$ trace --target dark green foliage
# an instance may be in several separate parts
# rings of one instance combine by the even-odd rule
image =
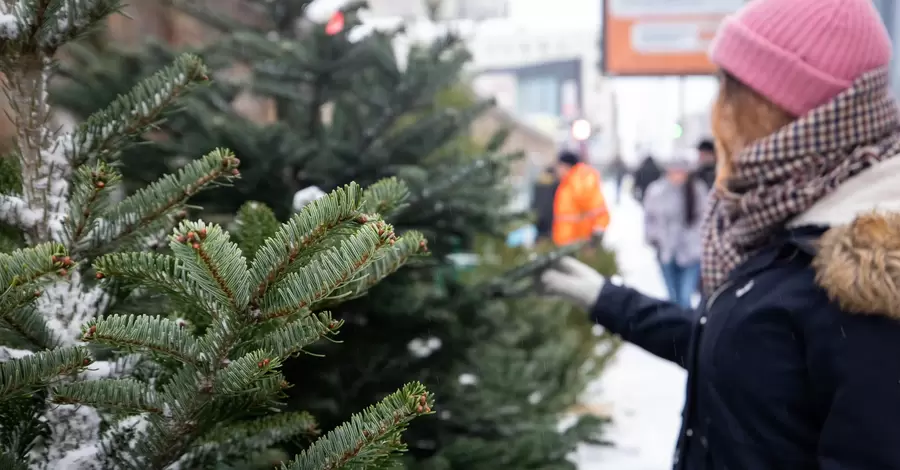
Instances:
[[[415,260],[361,297],[335,306],[320,302],[312,310],[329,309],[343,324],[338,343],[318,342],[308,351],[322,357],[301,355],[286,362],[283,371],[290,382],[303,385],[287,389],[290,409],[309,411],[325,430],[340,425],[354,412],[388,396],[409,380],[420,380],[437,398],[436,415],[413,422],[404,437],[409,449],[405,469],[550,470],[573,468],[564,456],[579,442],[597,439],[600,423],[584,420],[560,435],[556,425],[609,356],[592,357],[595,343],[609,338],[593,338],[583,314],[557,303],[533,298],[498,299],[494,276],[522,262],[524,253],[504,254],[501,261],[484,264],[472,276],[462,274],[452,258],[462,251],[479,251],[490,258],[490,250],[476,240],[503,236],[522,217],[507,210],[511,192],[506,183],[514,156],[498,153],[503,135],[482,143],[468,141],[469,125],[492,103],[476,99],[465,87],[462,69],[469,57],[460,39],[451,35],[414,47],[407,57],[395,57],[391,43],[393,33],[376,33],[351,43],[347,33],[359,23],[355,5],[346,7],[346,30],[332,37],[325,34],[322,25],[299,19],[307,1],[258,2],[268,14],[268,24],[255,29],[207,10],[197,11],[190,2],[176,2],[199,17],[230,32],[209,46],[197,51],[214,68],[224,69],[238,60],[250,65],[253,75],[237,83],[224,78],[199,92],[165,123],[122,169],[127,183],[135,190],[162,173],[184,165],[186,156],[221,145],[233,149],[241,161],[242,179],[231,194],[199,195],[194,201],[207,209],[206,217],[234,214],[243,234],[235,238],[241,247],[250,245],[291,214],[291,195],[310,184],[327,191],[355,180],[364,186],[395,175],[409,186],[405,204],[384,216],[399,234],[413,229],[425,235],[432,257]],[[81,115],[92,110],[92,97],[125,87],[174,53],[153,44],[140,53],[110,52],[83,54],[65,71],[70,80],[54,94],[55,101]],[[229,105],[242,89],[274,100],[278,122],[261,125],[238,114]],[[311,317],[290,334],[297,344],[322,323]],[[273,214],[246,214],[251,200],[271,206]],[[471,372],[483,377],[477,386],[460,383],[460,376]],[[614,269],[614,261],[601,252],[605,270]],[[308,449],[301,440],[291,450]],[[535,392],[544,398],[532,403]]]
[[[19,162],[15,155],[0,157],[0,194],[15,194],[19,192],[22,184],[21,179],[21,171]],[[22,232],[16,228],[0,222],[0,253],[7,253],[23,246]]]

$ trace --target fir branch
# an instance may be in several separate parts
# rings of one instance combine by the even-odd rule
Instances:
[[[121,9],[122,3],[117,0],[50,0],[42,14],[42,20],[36,36],[39,45],[49,55],[62,45],[75,40],[99,26],[105,18]]]
[[[364,200],[363,210],[367,213],[378,214],[383,218],[388,219],[397,212],[403,209],[410,194],[409,189],[406,183],[395,177],[380,180],[366,188],[363,198]]]
[[[51,349],[57,346],[59,342],[59,338],[55,332],[49,328],[40,311],[30,306],[0,313],[0,326],[15,333],[21,338],[37,349]]]
[[[73,246],[79,246],[94,221],[108,208],[111,194],[121,181],[121,174],[104,161],[98,161],[91,165],[83,165],[78,167],[73,176],[70,204],[71,210],[66,222],[69,239]]]
[[[132,413],[159,413],[163,411],[156,394],[147,384],[131,379],[106,379],[93,381],[83,381],[61,384],[53,387],[51,402],[59,404],[86,405],[102,409],[107,409]]]
[[[0,363],[0,402],[31,393],[48,385],[61,377],[73,374],[82,370],[92,362],[91,356],[86,348],[76,347],[72,348],[60,348],[39,352],[22,358]]]
[[[237,20],[224,12],[219,12],[215,9],[206,7],[193,1],[177,0],[170,0],[170,4],[175,8],[201,21],[204,25],[224,33],[235,31],[242,31],[248,27],[245,23]]]
[[[483,299],[496,298],[516,298],[534,290],[534,283],[541,273],[555,264],[564,257],[574,255],[586,247],[586,242],[578,242],[556,249],[552,252],[536,256],[524,263],[498,275],[491,277],[493,278],[474,293]]]
[[[225,427],[218,427],[200,438],[198,444],[202,445],[213,444],[220,446],[234,445],[242,450],[248,448],[261,450],[276,444],[290,440],[300,436],[313,437],[319,434],[316,422],[312,415],[306,412],[287,412],[283,413],[277,413],[250,421],[246,421]]]
[[[257,250],[280,229],[280,225],[273,211],[261,202],[250,201],[240,207],[235,221],[238,229],[233,233],[242,252],[246,258],[250,260],[254,259]]]
[[[327,299],[337,289],[356,278],[365,268],[378,248],[387,243],[388,238],[393,236],[392,232],[379,233],[375,227],[367,224],[353,235],[336,246],[314,257],[297,272],[292,272],[270,289],[260,304],[260,321],[289,317],[309,310],[312,304]]]
[[[245,355],[231,362],[224,368],[217,372],[213,384],[213,392],[221,396],[235,396],[251,394],[261,395],[263,399],[272,397],[283,389],[283,378],[277,369],[282,363],[281,359],[266,351],[256,351]]]
[[[192,161],[173,175],[168,174],[120,202],[95,224],[88,236],[91,250],[106,249],[125,238],[140,236],[140,229],[145,229],[164,216],[173,214],[191,197],[210,185],[220,181],[230,181],[239,174],[237,167],[240,162],[229,150],[217,149],[199,159]]]
[[[314,443],[300,454],[290,464],[282,465],[281,470],[329,469],[333,470],[345,467],[356,468],[377,468],[385,463],[394,453],[405,450],[405,446],[399,441],[401,433],[415,417],[431,413],[433,399],[421,383],[411,383],[360,413],[352,415],[348,423],[342,424]]]
[[[14,332],[20,337],[39,349],[49,349],[56,345],[57,339],[40,314],[33,309],[32,304],[42,293],[40,289],[42,282],[53,276],[63,276],[75,265],[66,254],[64,247],[57,243],[45,243],[29,248],[19,249],[7,254],[0,254],[0,286],[5,286],[0,293],[0,326]]]
[[[129,350],[140,350],[163,355],[174,359],[182,363],[196,364],[198,360],[199,346],[195,338],[188,332],[184,330],[185,324],[157,317],[129,315],[125,316],[114,315],[99,319],[94,319],[85,324],[82,329],[83,333],[82,340],[89,343],[97,343]]]
[[[32,305],[35,301],[42,293],[39,289],[32,290],[25,288],[16,288],[10,287],[0,295],[0,320],[5,321],[8,316],[12,317],[19,311],[27,309],[28,306]],[[18,330],[14,327],[11,327],[12,330]]]
[[[213,297],[197,283],[191,272],[182,261],[170,255],[148,252],[132,252],[130,253],[112,253],[98,258],[93,264],[98,279],[108,278],[115,281],[122,281],[168,295],[185,304],[192,306],[208,315],[216,311]]]
[[[32,284],[42,278],[62,269],[70,269],[73,265],[72,260],[68,258],[64,247],[58,243],[42,243],[29,248],[19,249],[7,254],[0,253],[0,286],[8,292],[10,288],[20,287]]]
[[[303,438],[313,438],[319,434],[315,420],[308,412],[286,412],[269,415],[250,421],[244,421],[224,427],[220,426],[200,438],[191,451],[178,461],[179,468],[206,468],[215,463],[229,462],[233,469],[247,469],[249,464],[259,462],[253,459],[258,452],[265,451],[280,443],[287,443]]]
[[[271,351],[278,357],[288,357],[302,352],[307,347],[320,339],[337,333],[343,322],[333,319],[329,312],[319,312],[281,326],[274,331],[266,334],[255,343],[260,350]]]
[[[207,225],[202,222],[183,221],[170,239],[170,249],[199,287],[210,295],[220,304],[233,312],[242,312],[248,306],[250,287],[250,276],[245,259],[236,244],[230,241],[229,234],[216,225]]]
[[[123,148],[128,142],[150,130],[159,123],[164,113],[172,108],[177,98],[188,92],[193,85],[208,80],[206,67],[198,56],[190,54],[182,54],[171,65],[138,83],[127,95],[121,95],[104,109],[96,112],[78,127],[73,137],[74,143],[70,157],[76,164],[85,162],[97,157],[107,159]]]
[[[413,256],[424,254],[428,252],[426,240],[421,233],[410,230],[392,244],[380,247],[373,257],[373,261],[366,266],[364,273],[337,289],[332,295],[341,301],[345,301],[365,294],[369,289],[395,272],[401,267]],[[313,310],[324,308],[331,303],[323,302],[316,305]]]
[[[266,294],[270,286],[279,281],[289,272],[289,266],[322,242],[327,235],[337,227],[354,221],[362,216],[361,210],[363,191],[357,184],[352,183],[341,188],[337,188],[326,196],[316,200],[306,206],[282,226],[280,230],[259,249],[251,266],[251,280],[255,287],[251,301],[255,303]],[[368,219],[358,221],[364,223]]]
[[[28,458],[21,458],[9,453],[0,450],[0,468],[7,470],[29,470],[28,462]]]

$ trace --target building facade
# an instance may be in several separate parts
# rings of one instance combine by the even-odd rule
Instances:
[[[391,18],[403,19],[410,25],[407,29],[411,36],[418,30],[433,33],[437,30],[453,29],[465,37],[473,57],[470,70],[475,90],[484,96],[493,96],[500,106],[520,119],[554,136],[560,146],[569,145],[569,126],[575,119],[588,119],[595,132],[589,144],[589,158],[599,163],[611,156],[614,139],[609,137],[610,121],[610,95],[598,68],[600,60],[598,43],[600,33],[599,2],[579,0],[556,0],[552,2],[535,2],[531,0],[441,0],[437,9],[430,13],[427,0],[370,0],[369,21],[376,25]]]
[[[892,39],[895,52],[893,57],[891,66],[892,72],[892,86],[895,96],[900,97],[900,63],[897,58],[897,53],[900,52],[900,5],[897,4],[897,0],[873,0],[873,2],[880,13],[887,29]]]

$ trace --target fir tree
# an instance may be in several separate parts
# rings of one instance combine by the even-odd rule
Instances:
[[[241,144],[243,185],[232,197],[195,199],[217,215],[229,214],[249,199],[271,203],[276,218],[290,217],[292,191],[311,185],[328,191],[355,180],[367,185],[384,177],[399,176],[410,185],[408,205],[386,216],[399,233],[417,229],[427,236],[433,256],[424,262],[412,263],[361,298],[335,307],[332,313],[346,323],[341,336],[356,349],[321,343],[312,350],[324,358],[298,357],[285,365],[285,375],[305,385],[288,390],[290,407],[309,410],[329,427],[344,421],[350,410],[379,399],[412,378],[420,379],[441,398],[436,417],[416,421],[406,435],[410,448],[405,469],[462,468],[480,470],[572,468],[566,457],[578,444],[595,438],[602,429],[599,422],[588,420],[559,435],[557,425],[608,356],[593,357],[594,346],[612,344],[611,338],[571,333],[589,331],[582,311],[579,322],[557,304],[539,301],[516,290],[507,290],[509,278],[527,277],[535,265],[491,281],[469,280],[455,260],[459,250],[480,251],[475,241],[483,237],[502,237],[522,216],[508,211],[511,192],[507,180],[514,156],[497,152],[504,137],[501,133],[489,142],[471,143],[467,131],[477,117],[492,105],[466,91],[463,68],[469,57],[461,38],[451,35],[414,46],[406,56],[394,52],[395,32],[377,32],[358,38],[360,3],[343,8],[344,29],[335,33],[304,16],[305,0],[253,2],[267,21],[252,27],[224,14],[181,1],[183,8],[221,30],[216,42],[194,51],[222,70],[242,62],[254,72],[239,82],[220,82],[195,97],[144,146],[142,159],[157,162],[156,166],[135,162],[125,167],[135,190],[170,166],[176,169],[189,150]],[[139,53],[79,51],[78,60],[66,71],[70,83],[54,95],[58,103],[82,115],[92,111],[103,95],[127,86],[147,72],[145,68],[175,53],[156,43]],[[253,123],[230,106],[234,96],[247,91],[276,102],[276,123]],[[607,273],[614,269],[614,259],[603,253],[599,266]],[[322,373],[311,377],[305,372],[312,364],[327,364]],[[544,398],[531,404],[535,391]]]
[[[12,250],[0,254],[0,417],[0,469],[212,469],[224,463],[247,469],[259,452],[287,439],[319,437],[317,424],[305,411],[276,412],[288,384],[280,370],[283,362],[321,339],[335,335],[342,324],[323,308],[358,296],[426,247],[421,234],[407,231],[400,237],[382,216],[405,205],[409,189],[397,179],[384,179],[364,190],[356,184],[344,185],[277,225],[263,206],[248,206],[235,239],[218,225],[186,220],[186,201],[206,188],[231,182],[240,175],[238,159],[228,150],[216,149],[124,198],[118,193],[120,156],[127,153],[132,139],[153,129],[176,98],[207,79],[206,68],[197,56],[184,55],[72,129],[57,127],[46,97],[58,48],[87,31],[121,6],[113,0],[17,0],[0,6],[0,64],[18,132],[13,155],[4,160],[0,214]],[[431,412],[432,398],[421,384],[409,383],[314,441],[282,469],[379,468],[389,464],[394,453],[403,449],[398,436],[413,417]],[[127,313],[148,307],[148,301],[165,305],[163,316]],[[251,221],[272,228],[263,234]]]

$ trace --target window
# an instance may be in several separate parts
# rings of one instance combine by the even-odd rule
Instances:
[[[506,18],[509,14],[508,0],[458,0],[456,11],[456,18],[461,19],[480,20],[494,18]]]
[[[517,111],[524,114],[542,114],[555,116],[559,116],[561,111],[560,98],[560,86],[558,78],[545,76],[543,77],[534,77],[520,78],[518,83],[517,92]]]

